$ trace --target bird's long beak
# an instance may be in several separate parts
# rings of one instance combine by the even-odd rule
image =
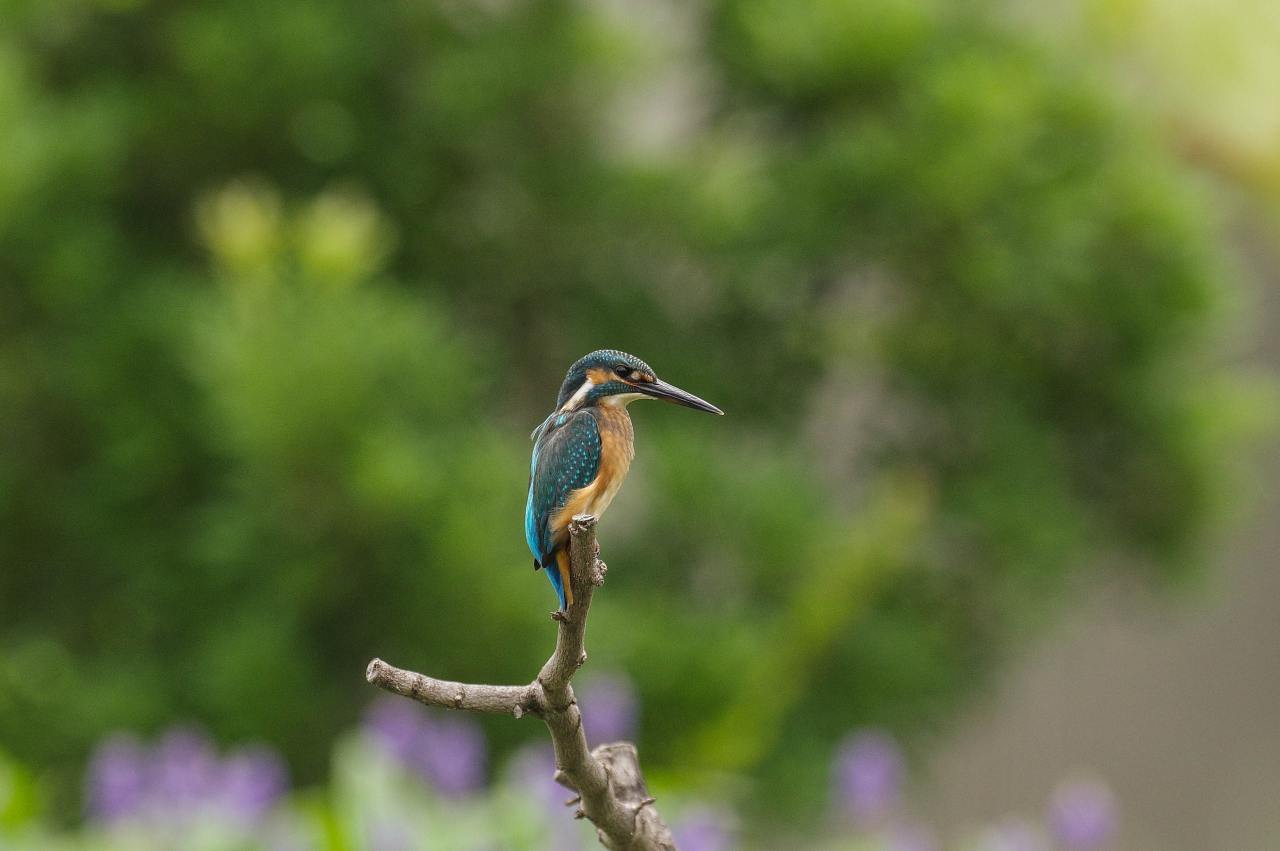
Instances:
[[[723,415],[723,411],[706,401],[660,379],[654,381],[632,385],[640,392],[652,397],[717,415]]]

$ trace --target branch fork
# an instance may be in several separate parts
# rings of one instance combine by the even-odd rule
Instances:
[[[571,679],[586,661],[585,636],[587,617],[595,589],[603,584],[607,567],[598,557],[599,547],[595,537],[596,517],[577,514],[570,523],[570,578],[574,601],[566,612],[553,615],[558,624],[556,648],[531,684],[513,686],[453,683],[395,667],[377,658],[370,662],[365,676],[371,684],[431,706],[492,714],[509,714],[518,719],[529,713],[543,719],[552,739],[557,768],[554,780],[577,794],[566,806],[579,805],[573,817],[589,819],[595,826],[600,844],[614,851],[676,851],[673,837],[658,812],[644,782],[635,745],[625,742],[606,744],[589,751]]]

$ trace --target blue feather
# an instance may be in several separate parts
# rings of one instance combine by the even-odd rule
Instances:
[[[602,445],[594,411],[588,409],[569,414],[554,414],[535,431],[536,439],[531,462],[530,481],[525,516],[526,541],[536,562],[546,570],[563,610],[566,606],[566,597],[556,564],[555,553],[564,543],[563,528],[552,528],[555,516],[566,504],[572,492],[589,484],[596,478],[600,465]]]
[[[560,611],[567,611],[568,606],[565,591],[558,567],[554,563],[544,570],[544,572],[550,581],[557,596]]]

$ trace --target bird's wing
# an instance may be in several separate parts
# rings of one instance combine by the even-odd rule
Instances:
[[[541,423],[530,433],[530,440],[536,443],[539,438],[548,425],[557,415],[554,413]]]
[[[602,444],[595,418],[588,410],[555,416],[544,423],[534,448],[526,513],[526,538],[533,556],[541,563],[550,558],[554,544],[550,522],[555,513],[564,506],[572,492],[591,483],[599,472]]]

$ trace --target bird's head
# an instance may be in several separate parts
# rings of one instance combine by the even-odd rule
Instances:
[[[656,398],[719,415],[724,414],[719,408],[658,378],[646,363],[633,355],[614,350],[598,350],[581,358],[570,367],[557,399],[557,410],[566,411],[593,405],[612,405],[623,406],[638,399]]]

